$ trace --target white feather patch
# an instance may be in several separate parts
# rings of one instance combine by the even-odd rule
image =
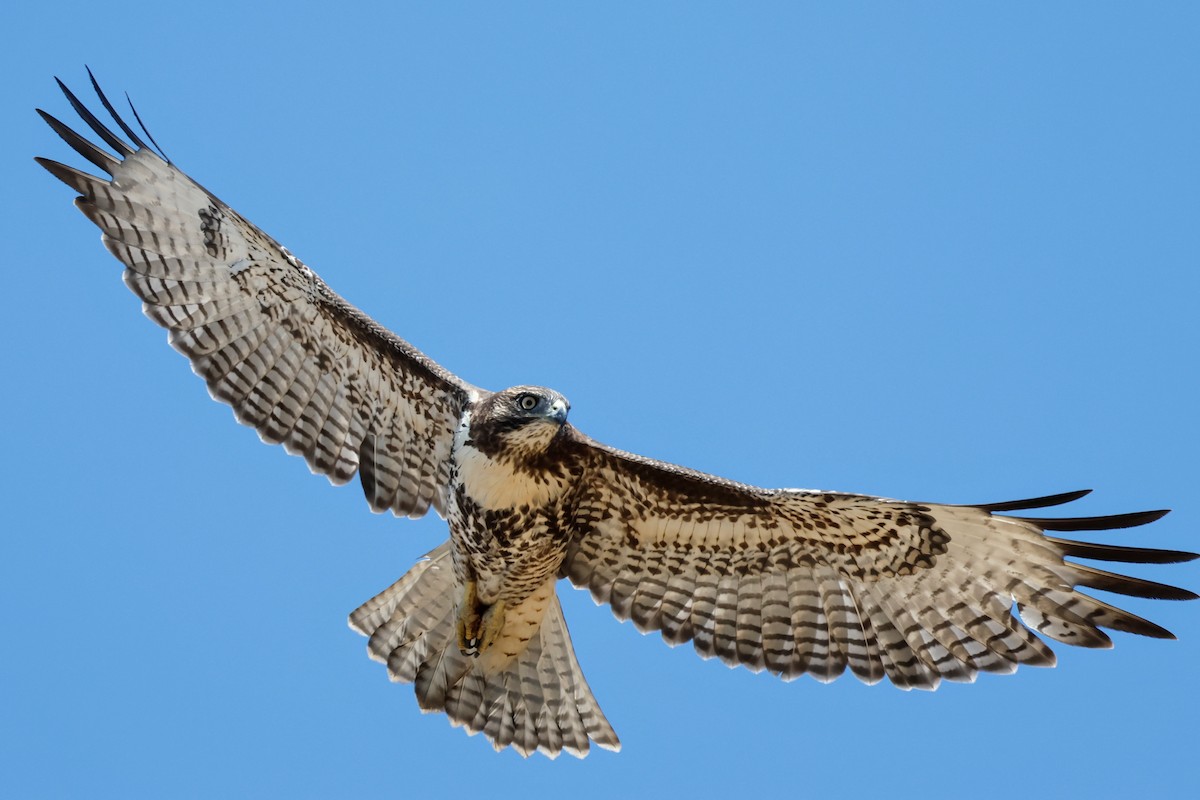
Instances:
[[[561,483],[544,475],[536,475],[516,470],[510,464],[495,461],[469,444],[464,444],[456,450],[454,457],[458,467],[458,475],[467,495],[484,509],[507,509],[525,505],[536,507],[545,505],[562,491]]]
[[[468,411],[464,416],[456,433],[453,456],[457,468],[458,478],[468,496],[482,508],[491,510],[515,508],[524,505],[535,507],[545,505],[563,491],[565,484],[560,480],[544,474],[537,475],[516,469],[509,463],[494,460],[467,442],[471,416]]]

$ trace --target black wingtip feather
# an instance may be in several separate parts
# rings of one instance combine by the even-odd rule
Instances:
[[[1137,621],[1126,626],[1114,627],[1113,629],[1157,639],[1174,640],[1178,638],[1171,631],[1157,624],[1138,617],[1131,617]]]
[[[45,122],[73,149],[84,158],[99,168],[112,175],[120,162],[112,155],[104,151],[50,114],[40,109],[35,109]]]
[[[89,67],[85,67],[93,88],[104,107],[134,145],[140,149],[151,149],[123,119],[117,112],[101,88]]]
[[[1091,517],[1061,518],[1033,518],[1017,517],[1022,521],[1035,525],[1046,531],[1099,531],[1135,527],[1151,523],[1168,514],[1170,510],[1149,511]]]
[[[1200,554],[1182,551],[1148,548],[1137,548],[1060,539],[1046,536],[1046,540],[1059,547],[1064,556],[1071,556],[1095,560],[1134,563],[1181,563],[1199,558]]]
[[[89,186],[101,180],[93,176],[69,166],[53,160],[41,157],[34,157],[35,162],[47,170],[55,177],[83,195],[89,195]]]
[[[167,163],[171,163],[170,159],[166,154],[162,147],[159,145],[142,120],[128,93],[126,93],[125,98],[134,117],[142,131],[153,145],[157,152]]]
[[[1084,489],[1068,492],[1033,498],[978,505],[974,507],[991,512],[999,512],[1040,508],[1062,505],[1079,499],[1091,493],[1092,489]]]
[[[88,124],[90,128],[118,153],[123,157],[127,157],[134,152],[131,147],[117,136],[93,114],[59,78],[55,77],[55,81],[76,113]]]
[[[1198,595],[1190,590],[1097,569],[1086,565],[1072,563],[1075,585],[1136,597],[1149,599],[1176,600],[1180,601],[1200,599]]]

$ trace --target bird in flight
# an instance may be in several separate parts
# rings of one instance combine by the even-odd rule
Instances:
[[[125,266],[124,281],[218,399],[269,444],[280,444],[337,485],[358,477],[370,509],[415,518],[433,509],[448,522],[449,539],[349,617],[351,627],[369,637],[368,650],[394,680],[413,684],[421,710],[445,712],[453,724],[522,753],[586,755],[592,743],[616,751],[620,742],[596,701],[577,662],[555,588],[563,577],[643,632],[658,631],[671,646],[690,641],[699,655],[790,679],[806,673],[826,682],[848,670],[869,684],[887,677],[897,687],[934,689],[942,679],[971,682],[979,672],[1011,673],[1021,664],[1052,666],[1056,658],[1043,639],[1087,647],[1112,646],[1102,628],[1172,639],[1160,626],[1076,590],[1081,587],[1147,598],[1195,599],[1192,592],[1067,560],[1168,564],[1194,559],[1191,553],[1090,543],[1051,534],[1136,527],[1161,518],[1165,510],[1089,517],[1043,517],[1020,514],[1070,503],[1086,490],[979,506],[920,503],[838,492],[754,487],[625,452],[593,440],[568,423],[569,402],[554,389],[522,385],[494,393],[469,384],[347,303],[292,253],[175,167],[132,113],[149,144],[118,113],[92,77],[97,97],[125,138],[112,131],[60,81],[69,104],[107,150],[40,109],[38,113],[69,146],[108,177],[100,177],[42,157],[36,161],[80,194],[74,203],[102,232],[102,242]]]

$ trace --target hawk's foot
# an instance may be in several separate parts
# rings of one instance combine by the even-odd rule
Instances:
[[[491,605],[485,605],[478,600],[476,581],[466,581],[463,591],[456,628],[458,647],[464,655],[477,657],[493,645],[504,628],[505,616],[505,604],[502,599]]]
[[[463,594],[460,604],[456,628],[457,642],[460,651],[465,655],[478,657],[480,650],[480,637],[482,621],[481,611],[476,592],[476,581],[468,580],[463,589]]]
[[[505,626],[505,602],[502,598],[486,608],[482,618],[480,652],[488,650],[498,639]]]

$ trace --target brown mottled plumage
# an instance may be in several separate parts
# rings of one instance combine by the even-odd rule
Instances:
[[[585,437],[566,422],[568,402],[555,391],[525,385],[493,394],[469,385],[349,305],[284,248],[186,176],[140,138],[95,90],[132,146],[106,127],[63,86],[73,108],[115,156],[40,111],[55,132],[111,181],[41,158],[39,163],[82,195],[75,203],[103,232],[103,243],[126,266],[125,281],[211,390],[268,443],[280,443],[339,485],[358,473],[371,510],[418,517],[432,507],[448,519],[450,539],[349,618],[394,680],[413,683],[420,706],[518,752],[586,754],[591,744],[620,747],[577,665],[554,586],[564,576],[644,631],[657,630],[670,645],[691,641],[699,654],[790,678],[806,673],[827,681],[848,669],[868,683],[887,677],[899,687],[933,688],[943,679],[972,680],[978,672],[1012,672],[1021,664],[1053,665],[1055,656],[1038,635],[1087,648],[1111,645],[1101,628],[1169,638],[1161,627],[1074,590],[1080,586],[1150,598],[1191,599],[1193,593],[1067,561],[1067,556],[1105,561],[1166,563],[1194,558],[1190,553],[1091,544],[1047,536],[1044,532],[1102,530],[1146,524],[1165,511],[1090,518],[1039,519],[1000,514],[1062,505],[1084,495],[1080,492],[981,506],[954,506],[794,489],[762,490],[615,450]]]

